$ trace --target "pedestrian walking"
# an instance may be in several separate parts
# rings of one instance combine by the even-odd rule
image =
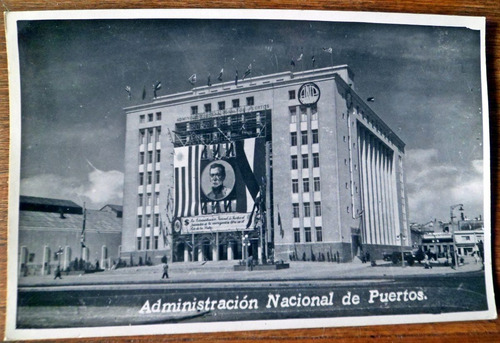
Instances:
[[[58,278],[62,279],[60,267],[59,266],[56,268],[54,280]]]
[[[168,273],[168,264],[166,263],[164,263],[163,270],[162,280],[163,278],[167,278],[167,279],[169,278]]]

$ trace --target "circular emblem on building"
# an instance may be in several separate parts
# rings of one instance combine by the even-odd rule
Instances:
[[[318,86],[314,83],[312,82],[311,82],[303,84],[299,89],[298,94],[298,99],[301,104],[306,106],[310,106],[317,103],[319,101],[320,97],[320,90]]]
[[[174,232],[179,233],[181,232],[182,227],[182,223],[180,218],[176,218],[175,220],[174,218],[173,224],[173,228]]]

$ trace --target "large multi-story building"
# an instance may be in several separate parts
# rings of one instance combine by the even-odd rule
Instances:
[[[246,253],[258,260],[320,259],[348,261],[368,250],[373,257],[411,244],[409,240],[407,203],[404,174],[404,143],[355,92],[353,72],[345,65],[333,67],[299,72],[285,72],[194,88],[187,92],[158,97],[149,103],[126,108],[126,145],[122,256],[152,256],[157,260],[166,255],[177,261],[226,260],[246,258]]]

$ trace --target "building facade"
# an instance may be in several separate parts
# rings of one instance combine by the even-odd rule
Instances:
[[[28,196],[20,196],[19,225],[19,266],[21,275],[44,275],[51,274],[58,266],[64,270],[68,269],[76,259],[95,266],[98,261],[100,268],[110,268],[114,260],[118,260],[121,241],[122,219],[113,212],[84,209],[72,201]],[[116,208],[113,204],[108,206]]]
[[[188,92],[159,97],[150,103],[124,109],[127,117],[122,256],[141,256],[147,253],[158,261],[164,254],[175,261],[236,260],[250,256],[259,260],[334,260],[349,261],[367,250],[374,257],[388,250],[410,245],[404,171],[404,143],[355,92],[353,72],[346,65],[293,73],[287,72],[194,88]]]

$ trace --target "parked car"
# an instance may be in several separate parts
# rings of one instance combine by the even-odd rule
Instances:
[[[415,258],[412,252],[410,251],[407,251],[403,252],[404,259],[410,266],[414,264]],[[401,257],[402,255],[400,251],[393,251],[391,257],[391,262],[392,260],[393,264],[397,264],[401,262]]]

